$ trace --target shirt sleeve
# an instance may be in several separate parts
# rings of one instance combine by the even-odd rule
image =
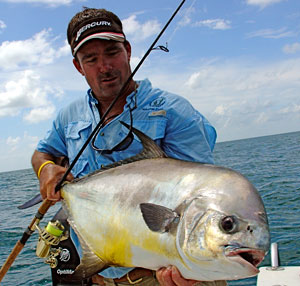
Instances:
[[[177,100],[176,100],[172,107],[167,112],[168,124],[163,144],[163,148],[166,154],[171,157],[176,159],[214,164],[212,153],[215,145],[217,135],[215,129],[202,114],[195,110],[187,100],[182,98]]]
[[[57,118],[53,121],[52,127],[47,133],[44,139],[40,140],[38,144],[36,149],[37,151],[45,153],[50,154],[56,157],[65,156],[67,156],[67,151],[64,133],[63,131],[63,127],[60,120],[59,121],[60,113]]]

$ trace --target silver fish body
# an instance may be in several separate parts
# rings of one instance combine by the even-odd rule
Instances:
[[[242,175],[230,169],[211,165],[182,161],[169,158],[150,158],[116,166],[64,185],[62,191],[63,205],[69,216],[69,222],[79,237],[83,250],[83,256],[76,274],[85,277],[89,276],[108,266],[116,266],[141,267],[156,270],[167,265],[175,265],[185,278],[203,281],[241,279],[258,274],[257,266],[263,259],[269,248],[270,238],[266,213],[261,197],[253,185]]]

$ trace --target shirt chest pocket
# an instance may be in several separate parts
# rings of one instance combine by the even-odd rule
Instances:
[[[68,124],[65,131],[66,137],[66,141],[68,153],[68,155],[70,162],[72,162],[87,139],[91,132],[91,129],[92,123],[88,121],[81,121],[77,122]],[[87,154],[86,149],[81,156],[81,159],[88,158]]]

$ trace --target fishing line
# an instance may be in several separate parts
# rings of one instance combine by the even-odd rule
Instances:
[[[156,47],[155,47],[151,50],[160,50],[165,52],[169,52],[168,45],[174,36],[177,31],[183,25],[179,24],[182,22],[180,21],[179,21],[173,32],[167,41],[165,45],[160,45]],[[196,1],[197,0],[194,0],[191,5],[191,6],[186,9],[184,14],[182,18],[188,18],[188,16],[191,12],[192,8],[193,8]]]
[[[184,21],[180,20],[181,21],[178,21],[177,25],[170,36],[167,41],[167,43],[170,43],[173,38],[178,30],[182,27],[185,26]],[[192,11],[193,6],[194,8],[195,2],[198,0],[194,0],[189,7],[185,9],[185,13],[183,14],[182,19],[187,19],[190,17],[188,17]],[[181,24],[182,23],[184,24]]]

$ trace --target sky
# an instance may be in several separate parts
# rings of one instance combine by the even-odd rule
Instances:
[[[218,135],[217,142],[291,132],[300,130],[300,0],[186,0],[183,6],[156,45],[168,47],[169,52],[158,50],[152,51],[135,76],[136,80],[148,78],[154,86],[180,95],[188,99],[216,128]],[[131,66],[135,67],[178,6],[182,0],[154,0],[150,1],[132,0],[123,1],[119,0],[0,0],[0,172],[27,168],[31,167],[31,156],[39,140],[44,137],[59,109],[76,99],[85,95],[88,86],[84,79],[74,68],[69,46],[66,41],[66,31],[69,20],[84,6],[111,10],[119,16],[123,23],[125,33],[132,46]]]

